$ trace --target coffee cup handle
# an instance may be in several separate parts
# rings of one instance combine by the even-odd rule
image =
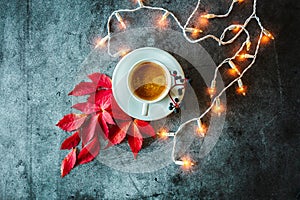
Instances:
[[[149,104],[147,103],[143,103],[142,110],[142,115],[144,116],[148,116],[148,112]]]

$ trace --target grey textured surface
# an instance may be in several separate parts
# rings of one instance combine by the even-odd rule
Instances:
[[[64,179],[60,179],[60,164],[66,152],[59,151],[60,144],[67,135],[54,126],[63,115],[71,111],[71,98],[66,95],[74,86],[80,65],[93,47],[94,38],[98,35],[104,35],[107,16],[115,9],[135,6],[129,1],[117,1],[71,0],[57,1],[35,0],[19,1],[15,0],[7,1],[1,0],[0,5],[0,67],[1,71],[0,78],[0,152],[0,199],[122,199],[126,198],[137,199],[145,198],[154,199],[186,199],[300,199],[299,106],[299,83],[298,45],[299,1],[269,0],[258,1],[258,12],[265,26],[274,32],[277,40],[263,48],[255,66],[246,77],[249,90],[247,97],[233,95],[233,87],[227,95],[228,108],[225,127],[217,145],[192,173],[184,173],[177,167],[172,165],[152,173],[136,174],[125,173],[114,170],[98,162],[93,162],[76,168]],[[178,1],[161,0],[147,2],[152,5],[168,6],[184,21],[195,5],[197,1]],[[221,60],[221,53],[217,52],[213,42],[209,41],[202,44],[217,62]],[[225,12],[228,1],[215,3],[214,7],[204,0],[203,6],[209,6],[214,12]]]

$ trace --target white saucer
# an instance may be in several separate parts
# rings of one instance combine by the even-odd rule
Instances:
[[[112,88],[114,97],[117,103],[123,111],[132,117],[138,119],[149,121],[157,120],[165,117],[174,111],[173,110],[169,110],[169,106],[172,101],[168,95],[162,100],[158,102],[149,105],[148,116],[141,115],[142,111],[142,104],[133,97],[131,95],[127,87],[127,75],[129,70],[134,64],[140,60],[147,59],[153,59],[159,61],[167,67],[172,74],[175,70],[184,80],[184,73],[180,65],[174,57],[165,51],[157,48],[149,47],[145,47],[134,50],[121,59],[117,65],[113,73],[112,80]],[[181,95],[178,94],[178,89],[183,87],[181,86],[176,86],[170,91],[170,95],[174,98],[172,99],[178,98],[180,103],[184,95],[184,88]],[[175,83],[174,77],[172,79],[172,87]]]

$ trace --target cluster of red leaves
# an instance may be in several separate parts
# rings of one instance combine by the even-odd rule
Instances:
[[[76,109],[82,112],[82,114],[78,114],[72,113],[64,116],[56,125],[63,130],[69,132],[73,132],[73,134],[64,140],[61,146],[62,150],[68,149],[71,150],[62,162],[61,169],[61,176],[63,177],[69,173],[75,166],[87,163],[93,160],[100,153],[100,137],[108,141],[107,148],[120,143],[127,137],[128,143],[135,159],[142,147],[143,139],[143,135],[148,136],[155,137],[155,132],[152,126],[147,122],[131,118],[120,109],[114,100],[112,93],[112,86],[111,79],[106,75],[99,73],[89,74],[88,77],[92,82],[81,82],[68,94],[75,96],[83,96],[88,95],[87,101],[73,105],[72,108]],[[78,146],[81,140],[82,148],[80,151]]]

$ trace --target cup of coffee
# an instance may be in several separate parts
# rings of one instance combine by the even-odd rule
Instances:
[[[128,74],[127,81],[127,86],[129,90],[131,95],[139,102],[143,103],[141,114],[147,117],[148,113],[149,104],[158,102],[165,98],[169,91],[171,87],[171,76],[167,67],[158,61],[153,59],[145,59],[139,61],[133,65]]]

